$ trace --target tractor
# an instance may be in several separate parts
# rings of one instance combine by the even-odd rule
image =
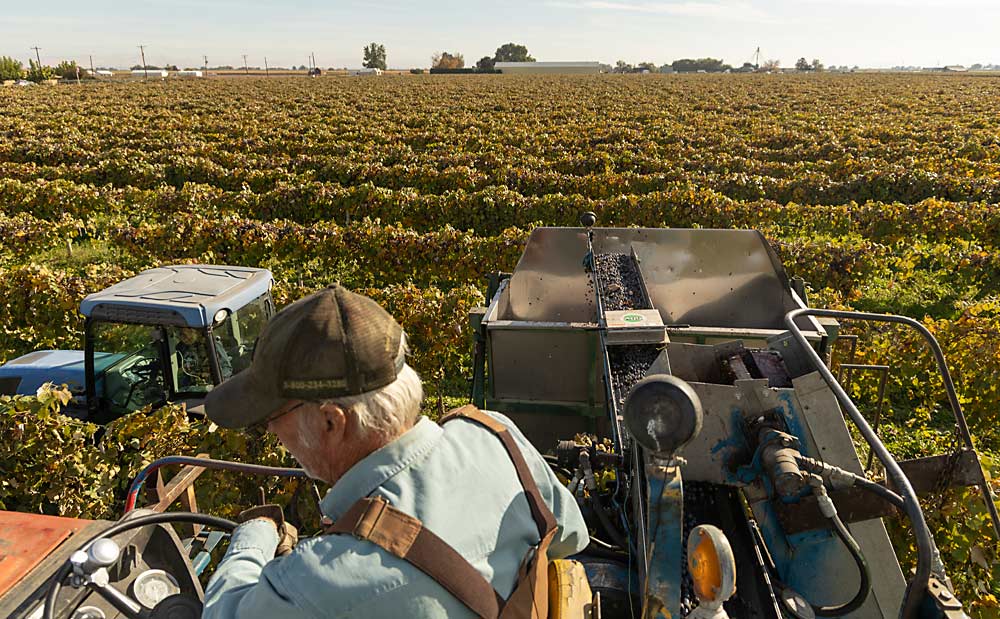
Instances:
[[[202,398],[214,386],[249,365],[254,345],[262,327],[275,311],[270,289],[274,278],[267,269],[190,264],[153,268],[84,298],[79,309],[85,318],[83,351],[43,350],[23,355],[0,366],[0,395],[33,394],[45,383],[66,384],[75,395],[69,414],[101,425],[147,406],[157,407],[169,402],[185,402],[195,414]]]
[[[591,545],[573,559],[583,564],[592,601],[574,618],[813,619],[966,618],[945,569],[925,518],[918,497],[954,486],[978,486],[1000,540],[1000,520],[940,346],[921,323],[905,317],[808,308],[803,286],[789,278],[766,238],[754,230],[600,228],[589,212],[578,227],[541,227],[533,230],[514,272],[491,276],[489,304],[469,315],[474,336],[472,402],[512,418],[575,495],[591,531]],[[301,471],[175,455],[149,464],[132,482],[120,522],[102,523],[0,512],[0,547],[14,559],[0,565],[0,614],[14,619],[197,618],[202,590],[197,577],[233,522],[205,514],[167,509],[208,469],[235,470],[257,475],[304,476]],[[848,339],[842,324],[861,321],[889,323],[918,331],[937,363],[957,429],[955,452],[898,462],[879,438],[877,420],[869,423],[833,371],[883,372],[885,367],[831,359]],[[897,515],[907,521],[917,555],[914,570],[903,569],[882,520]],[[123,309],[113,324],[200,324],[208,343],[225,320],[215,303],[196,320],[126,320]],[[162,370],[140,370],[169,380],[177,374],[164,326],[159,326]],[[166,485],[157,477],[143,508],[136,509],[143,486],[168,465],[185,465]],[[192,534],[182,541],[168,523],[195,525]],[[103,315],[96,304],[84,304],[90,324]],[[131,404],[127,387],[118,404]]]

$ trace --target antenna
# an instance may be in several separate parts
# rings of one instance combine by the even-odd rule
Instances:
[[[139,50],[140,49],[144,79],[148,79],[148,72],[144,55],[144,51],[145,45],[138,45]]]

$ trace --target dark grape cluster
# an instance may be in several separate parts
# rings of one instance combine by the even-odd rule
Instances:
[[[601,283],[602,303],[605,311],[614,311],[634,309],[648,309],[648,303],[644,297],[641,276],[636,262],[630,254],[606,253],[600,253],[594,255],[594,265],[595,271]]]

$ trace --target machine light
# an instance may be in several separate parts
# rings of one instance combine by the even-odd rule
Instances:
[[[721,530],[711,525],[698,525],[689,534],[687,545],[688,555],[688,569],[693,581],[694,591],[699,601],[699,606],[688,616],[692,618],[722,618],[727,616],[723,608],[723,603],[735,593],[735,559],[727,538]]]
[[[216,312],[213,318],[213,323],[217,326],[224,322],[229,315],[229,311],[226,309],[221,309]]]
[[[627,430],[641,446],[659,457],[669,457],[695,437],[701,431],[703,415],[701,403],[693,388],[686,382],[674,376],[663,374],[657,374],[648,377],[635,384],[629,393],[624,406],[624,420]]]

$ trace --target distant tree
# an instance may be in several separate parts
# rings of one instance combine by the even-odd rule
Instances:
[[[808,71],[812,70],[812,67],[808,61],[803,57],[798,59],[795,64],[795,68],[799,71]]]
[[[0,81],[21,79],[24,75],[24,70],[21,62],[10,57],[2,56],[0,59]]]
[[[496,62],[535,62],[535,58],[531,57],[528,53],[526,46],[513,43],[507,43],[497,48],[493,61]]]
[[[93,77],[88,72],[83,70],[75,61],[61,61],[54,69],[54,74],[64,79],[89,79]]]
[[[645,70],[651,73],[658,73],[658,68],[655,63],[649,62],[644,62],[639,64],[636,68],[641,71]]]
[[[491,57],[485,56],[476,62],[476,68],[481,71],[492,71],[495,66],[495,60]]]
[[[464,68],[465,64],[463,55],[458,53],[454,54],[447,52],[440,52],[432,55],[432,67],[442,69],[455,69]]]
[[[387,69],[386,58],[386,50],[384,45],[373,42],[363,48],[363,66],[367,68],[375,68],[383,70]]]
[[[768,59],[761,66],[762,70],[770,71],[774,71],[780,69],[780,60],[776,59]]]
[[[626,73],[630,73],[634,70],[631,64],[627,63],[623,60],[618,60],[612,72],[622,74]]]
[[[811,66],[811,70],[818,72],[824,71],[825,67],[824,67],[823,63],[821,63],[819,59],[813,59]]]
[[[731,70],[732,67],[724,63],[720,60],[712,58],[703,58],[699,59],[680,59],[673,62],[672,65],[673,69],[678,72],[695,72],[699,71],[712,72],[722,72],[727,70]]]
[[[749,62],[745,62],[740,68],[735,71],[742,72],[752,72],[757,68],[754,64]]]
[[[981,70],[985,67],[980,63],[976,63],[969,67],[969,69],[975,71]]]
[[[673,73],[674,71],[672,65],[668,63],[669,64],[664,64],[659,67],[658,70],[659,73]]]
[[[55,73],[52,66],[40,65],[35,61],[29,59],[29,68],[26,77],[29,80],[38,83],[55,77]]]

